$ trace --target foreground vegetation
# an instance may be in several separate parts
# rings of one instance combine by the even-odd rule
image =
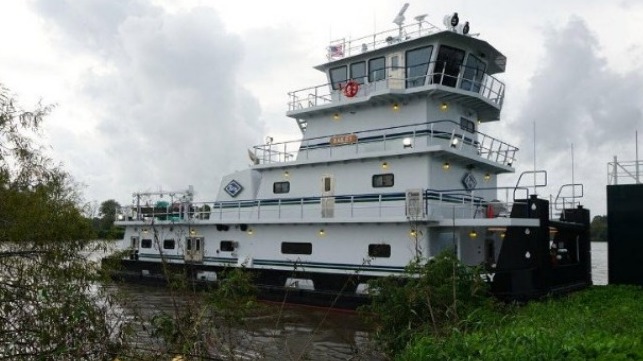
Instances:
[[[444,253],[428,264],[413,264],[406,270],[421,277],[410,277],[404,283],[392,278],[377,281],[372,284],[379,290],[371,305],[361,309],[375,329],[374,336],[384,352],[401,361],[434,360],[643,360],[643,288],[634,286],[597,286],[559,298],[551,298],[522,305],[500,303],[487,296],[487,290],[476,269],[464,266],[450,253]]]

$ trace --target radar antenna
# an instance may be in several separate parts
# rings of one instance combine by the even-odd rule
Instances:
[[[398,24],[399,32],[399,38],[397,39],[401,40],[402,38],[402,27],[405,19],[404,14],[408,8],[409,7],[409,3],[405,3],[393,21],[397,26]]]
[[[427,16],[427,14],[422,14],[414,17],[414,18],[418,23],[420,31],[422,28],[422,23]]]

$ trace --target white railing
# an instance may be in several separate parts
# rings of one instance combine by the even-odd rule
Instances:
[[[409,24],[399,28],[387,30],[375,33],[355,39],[351,39],[347,40],[343,38],[331,41],[328,48],[328,59],[340,58],[386,47],[394,44],[429,35],[442,31],[443,30],[426,21],[421,21],[413,24]],[[339,50],[335,52],[331,51],[332,48]]]
[[[132,222],[149,224],[162,222],[171,223],[181,223],[188,222],[195,223],[216,224],[228,222],[254,222],[278,220],[283,221],[330,221],[334,219],[347,220],[373,220],[385,218],[393,218],[415,220],[428,220],[508,217],[515,200],[511,198],[517,189],[511,187],[481,189],[467,194],[464,190],[438,191],[425,191],[423,197],[424,216],[408,217],[404,193],[359,195],[349,195],[330,197],[315,197],[280,199],[246,200],[219,202],[202,202],[175,204],[165,207],[122,207],[117,214],[117,224],[124,225]],[[323,217],[322,204],[327,199],[333,199],[332,217]],[[490,191],[496,192],[499,199],[489,200],[482,199],[478,194]],[[489,206],[495,211],[489,215]],[[528,199],[528,189],[520,189],[525,191]]]
[[[459,151],[468,151],[482,158],[499,164],[513,166],[518,148],[486,134],[478,131],[472,133],[462,129],[459,123],[449,120],[441,120],[431,122],[419,123],[403,126],[383,128],[350,133],[354,140],[346,144],[331,144],[332,135],[328,135],[300,140],[272,143],[254,146],[251,155],[257,164],[265,164],[285,162],[296,160],[329,159],[378,151],[409,148],[421,149],[429,146],[441,144],[448,145],[453,149]]]
[[[333,89],[332,83],[327,83],[287,93],[289,97],[288,110],[294,111],[322,106],[335,103],[347,103],[376,94],[391,90],[400,90],[404,89],[416,91],[431,86],[439,86],[446,90],[458,90],[466,94],[478,97],[500,108],[503,102],[505,87],[504,83],[492,76],[485,73],[480,76],[471,75],[465,76],[466,66],[462,65],[457,75],[447,74],[444,67],[432,62],[427,64],[430,72],[426,75],[406,78],[390,77],[385,75],[383,79],[369,82],[367,77],[356,79],[360,83],[358,93],[353,97],[340,96],[340,89]],[[335,88],[343,87],[348,80],[336,82]],[[391,69],[383,69],[388,74]]]
[[[607,168],[608,185],[629,184],[639,184],[643,182],[643,161],[636,160],[634,161],[618,161],[617,157],[614,157],[614,161],[608,163]]]

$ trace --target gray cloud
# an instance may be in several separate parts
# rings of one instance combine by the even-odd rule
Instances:
[[[558,185],[571,181],[571,144],[574,144],[575,164],[575,181],[585,183],[586,203],[600,212],[605,212],[604,196],[606,180],[606,165],[615,154],[628,161],[634,158],[630,148],[634,148],[634,130],[643,128],[643,78],[639,72],[618,72],[609,68],[601,55],[600,44],[582,19],[572,18],[563,28],[547,30],[545,36],[545,51],[540,66],[533,76],[527,92],[528,99],[519,113],[519,117],[509,124],[517,133],[523,145],[520,157],[523,169],[530,169],[533,156],[532,145],[533,129],[532,124],[536,123],[538,168],[546,168],[551,172],[550,183]]]
[[[75,49],[102,59],[100,69],[88,69],[79,80],[77,92],[98,116],[96,134],[69,138],[64,149],[79,149],[90,146],[99,165],[88,170],[94,174],[83,174],[84,183],[104,194],[111,189],[114,198],[139,189],[176,188],[194,184],[201,197],[212,197],[218,189],[218,180],[224,174],[248,164],[245,148],[261,141],[265,126],[259,119],[261,110],[258,102],[248,90],[240,86],[238,80],[243,54],[241,39],[226,32],[217,14],[211,9],[203,8],[172,14],[139,1],[118,2],[95,0],[88,2],[66,2],[54,5],[44,1],[35,2],[35,8],[56,30],[63,41],[76,44]],[[95,14],[109,14],[95,25],[85,20],[100,16]]]

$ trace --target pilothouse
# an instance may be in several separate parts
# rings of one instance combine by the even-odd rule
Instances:
[[[326,61],[314,68],[326,74],[327,82],[290,92],[286,115],[296,121],[303,137],[294,141],[279,141],[268,137],[265,143],[248,148],[251,166],[223,177],[215,202],[195,202],[192,188],[161,199],[161,193],[135,193],[133,205],[123,208],[116,223],[126,230],[121,246],[131,252],[122,262],[126,271],[121,275],[157,279],[163,274],[163,262],[187,274],[195,282],[216,281],[228,267],[243,267],[253,274],[265,297],[311,304],[353,307],[368,300],[368,280],[402,273],[410,260],[427,260],[446,250],[456,253],[465,264],[487,266],[493,291],[502,298],[522,299],[584,287],[591,284],[589,258],[589,211],[563,198],[550,202],[529,192],[547,183],[545,171],[529,171],[543,182],[529,186],[520,181],[513,187],[499,187],[497,178],[513,172],[519,148],[479,130],[499,120],[505,94],[505,84],[497,77],[505,71],[506,57],[489,43],[470,33],[470,24],[455,13],[444,18],[445,29],[426,22],[426,15],[415,16],[413,23],[405,24],[406,4],[393,20],[396,28],[352,40],[333,40],[327,47]],[[564,248],[565,259],[558,257]]]

